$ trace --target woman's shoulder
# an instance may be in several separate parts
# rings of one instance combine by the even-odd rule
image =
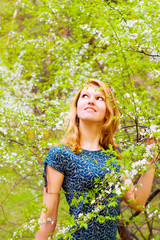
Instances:
[[[62,155],[66,153],[71,151],[69,147],[67,145],[61,144],[56,144],[49,150],[48,154],[53,154],[51,155],[55,154],[53,155],[57,154],[60,155],[58,154]]]
[[[58,171],[62,173],[63,175],[65,172],[67,162],[66,159],[64,152],[65,151],[65,147],[64,146],[60,144],[57,144],[53,146],[49,151],[44,161],[44,169],[47,169],[46,168],[46,165],[49,165],[54,168]],[[44,171],[45,172],[47,170],[45,170]]]
[[[74,154],[71,149],[67,146],[63,144],[58,144],[54,146],[53,146],[48,153],[45,159],[44,163],[46,164],[46,163],[57,169],[61,169],[61,171],[59,170],[61,173],[62,171],[62,167],[64,171],[67,167],[68,166],[72,163],[75,158]],[[58,168],[57,167],[58,165]]]

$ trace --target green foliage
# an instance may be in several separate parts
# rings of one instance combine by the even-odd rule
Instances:
[[[42,208],[43,162],[48,150],[64,136],[64,119],[74,95],[84,82],[91,78],[96,78],[103,81],[113,89],[120,111],[121,126],[119,132],[115,135],[115,140],[121,149],[122,160],[119,160],[124,167],[121,172],[121,176],[128,176],[136,181],[138,175],[146,171],[145,161],[155,150],[159,155],[159,147],[157,142],[153,146],[152,152],[146,151],[145,142],[147,137],[155,136],[158,141],[160,134],[160,104],[159,89],[160,71],[159,10],[160,6],[159,1],[141,1],[123,0],[115,1],[93,0],[61,0],[57,1],[35,0],[26,0],[14,1],[9,0],[1,2],[0,55],[0,68],[1,72],[0,79],[0,117],[1,125],[0,129],[1,155],[0,165],[1,169],[1,215],[0,220],[1,226],[0,233],[1,239],[18,238],[33,238],[38,225],[38,218]],[[159,165],[158,160],[155,165],[156,170],[154,184],[151,195],[153,196],[143,214],[143,219],[133,214],[122,202],[122,219],[127,225],[130,231],[140,238],[149,239],[157,236],[159,217],[158,213],[159,209],[157,193],[159,181]],[[65,225],[61,219],[65,218],[68,225],[73,226],[73,232],[78,223],[63,210],[68,209],[66,202],[62,201],[57,231]],[[101,197],[105,197],[105,190],[109,191],[108,183],[116,184],[116,177],[113,168],[113,174],[107,176],[104,182],[95,181],[96,186],[102,186]],[[97,211],[84,217],[80,216],[79,226],[87,228],[87,220],[98,216],[98,221],[102,222],[106,220]],[[81,195],[79,199],[75,198],[71,204],[75,205],[80,201],[93,201],[97,193],[95,187],[95,192],[90,192],[88,197]],[[114,156],[117,156],[112,147],[105,152],[112,155],[111,161],[117,161]],[[109,206],[115,205],[116,199],[110,199]],[[119,191],[115,189],[115,193],[122,197],[123,189]],[[103,205],[101,201],[96,206],[101,209]],[[64,236],[63,230],[59,235]],[[68,237],[72,233],[68,231]]]

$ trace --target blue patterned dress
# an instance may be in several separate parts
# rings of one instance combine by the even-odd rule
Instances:
[[[70,209],[69,208],[70,215],[72,215],[76,218],[80,214],[85,214],[93,211],[94,206],[91,202],[87,203],[83,203],[83,201],[79,201],[78,206],[72,205],[72,200],[75,195],[77,199],[82,194],[84,199],[90,191],[91,192],[95,188],[95,179],[104,179],[105,175],[110,173],[113,167],[118,173],[121,167],[116,164],[116,160],[111,163],[110,160],[110,156],[101,150],[94,151],[84,150],[78,154],[74,154],[70,148],[63,146],[58,146],[53,148],[49,151],[47,156],[44,162],[44,177],[46,186],[47,186],[46,173],[46,166],[47,164],[53,167],[61,173],[64,174],[64,180],[62,186],[65,192],[67,202],[68,202]],[[102,223],[97,221],[97,217],[93,217],[88,223],[88,227],[87,229],[83,227],[77,229],[72,235],[73,236],[72,240],[112,240],[117,240],[117,220],[106,220]],[[120,213],[120,208],[119,199],[114,193],[110,193],[105,199],[106,200],[102,202],[106,204],[106,208],[105,208],[99,212],[99,215],[106,216],[111,216],[116,218]],[[115,197],[117,203],[116,206],[112,206],[108,207],[109,199]]]

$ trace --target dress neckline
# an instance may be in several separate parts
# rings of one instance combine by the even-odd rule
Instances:
[[[101,152],[102,150],[103,149],[96,150],[92,150],[82,149],[83,151],[88,152],[93,152],[91,153],[96,152]]]

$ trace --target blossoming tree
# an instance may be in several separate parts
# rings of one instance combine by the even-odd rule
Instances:
[[[1,3],[0,56],[1,81],[0,100],[0,116],[1,124],[0,128],[1,154],[0,164],[1,168],[1,197],[0,204],[1,214],[0,219],[1,225],[0,232],[3,239],[9,239],[34,238],[34,233],[38,226],[38,219],[41,208],[43,179],[42,180],[43,162],[48,150],[64,135],[63,125],[65,116],[74,95],[81,86],[83,82],[90,78],[96,78],[102,80],[113,89],[120,109],[121,127],[115,138],[122,151],[123,174],[136,182],[139,175],[146,171],[148,158],[152,158],[155,163],[155,178],[152,190],[143,213],[133,212],[122,202],[122,212],[119,221],[119,239],[158,239],[159,223],[159,215],[158,195],[160,191],[158,186],[159,182],[159,159],[160,115],[159,95],[160,65],[160,43],[159,12],[160,4],[157,0],[149,1],[120,0],[116,1],[104,0],[58,0],[8,0]],[[63,209],[68,207],[62,198],[57,234],[67,236],[67,229],[62,226],[61,218],[66,219],[66,225],[74,225],[75,223]],[[125,186],[115,186],[116,193],[121,197],[124,189],[129,183],[126,178]],[[84,226],[87,221],[94,216],[79,216],[80,226]],[[155,141],[146,148],[146,139],[153,136]],[[110,187],[114,184],[112,175],[107,180]],[[105,187],[105,181],[101,184],[103,190],[102,194],[110,190]],[[95,216],[101,207],[97,205]],[[112,154],[112,149],[107,150]]]

